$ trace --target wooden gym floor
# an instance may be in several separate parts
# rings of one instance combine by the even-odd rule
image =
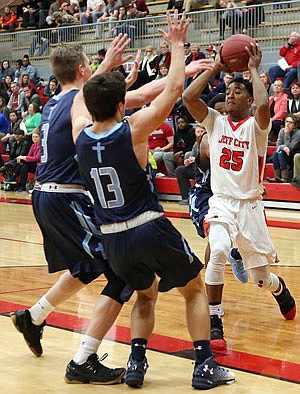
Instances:
[[[8,316],[9,312],[32,305],[57,279],[58,275],[49,275],[43,253],[41,234],[33,217],[29,194],[25,193],[0,193],[0,294],[0,328],[1,332],[0,353],[0,388],[11,394],[56,393],[62,394],[67,393],[120,393],[133,392],[126,385],[106,386],[78,385],[68,385],[63,380],[65,368],[77,349],[81,336],[87,326],[93,305],[105,282],[105,278],[101,277],[62,305],[48,317],[42,342],[45,354],[40,358],[34,357],[25,344],[22,335],[15,330]],[[228,348],[225,352],[216,354],[219,363],[234,370],[237,378],[235,384],[216,388],[214,392],[239,394],[258,393],[300,393],[300,320],[298,315],[294,321],[284,321],[272,296],[261,291],[253,284],[241,284],[234,279],[229,265],[227,265],[223,305],[225,310],[224,327]],[[160,294],[156,310],[156,323],[147,354],[150,365],[142,392],[149,393],[173,394],[191,391],[191,376],[193,368],[193,355],[191,343],[185,326],[183,301],[176,289],[166,294]],[[300,213],[295,211],[267,210],[269,222],[283,224],[291,228],[269,227],[281,262],[272,267],[273,272],[284,277],[299,306],[300,304],[299,280],[300,276],[299,251],[300,229]],[[110,355],[104,362],[110,366],[125,366],[130,350],[130,311],[135,297],[124,307],[121,314],[101,345],[99,355],[106,352]],[[189,219],[178,217],[171,217],[171,221],[184,235],[197,255],[202,259],[206,242],[198,237]],[[168,216],[186,216],[187,207],[181,207],[176,203],[164,203]]]

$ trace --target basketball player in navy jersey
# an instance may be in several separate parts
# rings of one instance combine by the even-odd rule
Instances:
[[[63,90],[61,94],[50,99],[44,109],[41,126],[42,136],[42,155],[41,164],[36,174],[37,184],[33,193],[33,208],[44,237],[44,249],[50,272],[68,269],[42,298],[28,310],[17,311],[12,314],[12,319],[16,327],[23,335],[29,347],[36,356],[40,356],[43,352],[40,341],[46,317],[57,306],[105,271],[108,281],[107,285],[98,299],[93,312],[93,317],[78,351],[68,367],[66,378],[67,382],[106,384],[120,382],[125,370],[121,368],[115,370],[104,367],[97,359],[97,351],[102,339],[115,320],[125,300],[129,297],[130,291],[124,287],[124,282],[119,280],[107,267],[102,245],[100,231],[95,227],[93,208],[78,171],[72,134],[73,125],[79,122],[81,128],[91,123],[91,116],[85,109],[83,100],[78,99],[81,95],[80,90],[84,83],[91,75],[88,59],[80,45],[65,45],[54,49],[51,58],[51,65],[54,73],[61,83]],[[119,35],[113,42],[109,48],[105,59],[97,72],[107,71],[129,60],[132,56],[121,57],[128,43],[126,36]],[[162,80],[154,82],[126,95],[127,105],[131,108],[140,106],[152,100],[162,89],[165,82]],[[200,63],[192,65],[187,71],[187,76],[199,72]]]
[[[296,312],[295,300],[291,295],[283,279],[270,272],[270,263],[275,263],[276,253],[266,223],[263,204],[261,200],[264,193],[262,181],[270,123],[270,116],[268,94],[258,75],[258,69],[262,55],[260,48],[256,45],[251,45],[247,50],[249,57],[248,67],[251,74],[252,84],[248,81],[241,78],[234,79],[227,88],[226,95],[226,106],[229,116],[224,116],[209,107],[199,98],[209,80],[218,72],[226,70],[226,65],[222,64],[218,55],[213,69],[204,72],[195,80],[183,94],[183,99],[189,111],[196,120],[204,124],[208,133],[209,146],[211,161],[211,187],[213,194],[209,201],[209,209],[206,220],[209,225],[209,240],[211,253],[205,276],[209,301],[220,304],[222,295],[221,289],[224,283],[224,267],[232,243],[236,242],[245,265],[253,281],[258,287],[270,292],[274,296],[285,319],[294,319]],[[251,116],[251,106],[255,99],[256,107],[255,116]]]
[[[86,127],[77,138],[76,143],[80,172],[95,201],[95,218],[101,229],[104,248],[112,268],[131,288],[137,290],[137,297],[152,299],[154,305],[157,294],[156,274],[160,277],[158,291],[167,291],[177,286],[186,303],[186,316],[188,328],[194,344],[196,361],[192,382],[193,387],[200,389],[208,389],[219,385],[233,382],[235,378],[233,373],[218,366],[213,358],[209,338],[209,316],[205,290],[199,273],[203,265],[190,249],[188,244],[164,215],[149,168],[147,143],[149,134],[165,120],[184,88],[184,46],[189,21],[184,13],[180,21],[175,10],[173,23],[167,14],[168,33],[162,32],[163,38],[172,46],[172,60],[165,89],[149,106],[133,114],[127,121],[123,121],[125,110],[125,84],[123,76],[113,73],[102,74],[85,84],[83,91],[86,105],[94,121],[92,126]],[[131,325],[132,346],[124,382],[131,387],[142,387],[148,364],[145,354],[148,340],[154,327],[154,308],[147,309],[147,305],[143,309],[135,308]]]

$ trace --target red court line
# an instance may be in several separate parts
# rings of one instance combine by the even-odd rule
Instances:
[[[28,244],[39,245],[43,245],[43,243],[34,242],[30,241],[15,239],[12,238],[0,237],[0,240],[2,240],[14,242],[24,243]]]
[[[279,379],[295,382],[300,384],[300,364],[285,361],[256,355],[230,350],[216,354],[216,358],[219,363],[225,366],[230,367]],[[186,350],[192,350],[192,346],[191,342],[177,338],[156,334],[152,334],[149,344],[150,349],[167,353],[179,353]],[[90,319],[57,312],[52,312],[47,319],[47,324],[57,327],[73,331],[85,331]],[[130,344],[130,329],[126,327],[114,325],[105,338],[129,344]],[[29,308],[28,306],[4,301],[0,301],[0,314],[4,314],[19,309]]]
[[[24,204],[29,205],[33,204],[31,202],[31,199],[18,198],[14,198],[2,196],[0,196],[0,202],[13,203]]]
[[[276,227],[294,229],[300,230],[300,223],[298,222],[283,221],[277,220],[271,220],[267,219],[267,225],[270,227]],[[189,213],[182,212],[166,211],[165,210],[165,215],[168,217],[189,219],[190,217]]]

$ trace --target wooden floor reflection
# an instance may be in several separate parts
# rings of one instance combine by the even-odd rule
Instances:
[[[88,390],[116,393],[132,391],[124,385],[108,386],[67,385],[63,380],[66,365],[72,357],[80,341],[80,332],[85,330],[94,303],[106,280],[101,277],[62,305],[47,319],[50,325],[45,328],[43,343],[44,356],[36,359],[27,348],[22,337],[13,327],[7,315],[10,311],[31,305],[48,289],[59,275],[48,275],[42,245],[41,236],[33,217],[31,205],[0,203],[0,274],[1,278],[0,293],[0,328],[2,335],[0,349],[0,382],[10,394],[45,393],[82,393]],[[217,355],[220,363],[232,367],[236,372],[237,380],[234,385],[217,388],[218,392],[245,393],[298,393],[300,380],[300,320],[298,316],[294,321],[285,321],[281,316],[273,297],[260,291],[252,284],[240,284],[234,278],[227,264],[224,297],[224,326],[228,349],[226,353]],[[184,320],[184,304],[176,289],[166,294],[161,294],[158,299],[155,328],[148,355],[150,366],[143,391],[150,393],[181,393],[192,389],[190,383],[192,371],[191,348]],[[299,279],[300,275],[299,252],[300,230],[269,228],[281,262],[271,267],[274,272],[284,277],[296,299],[300,304]],[[115,325],[101,345],[101,352],[109,352],[107,364],[111,366],[125,366],[129,352],[129,319],[131,307],[135,297],[124,307]],[[202,258],[206,242],[198,237],[189,219],[170,219],[188,240],[193,250]],[[293,213],[293,219],[299,221],[298,213]]]

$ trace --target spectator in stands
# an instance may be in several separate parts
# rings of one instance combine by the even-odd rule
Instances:
[[[273,87],[269,74],[266,70],[264,70],[259,73],[259,76],[265,87],[270,97],[271,96],[275,93],[274,92]]]
[[[51,0],[38,0],[38,29],[42,29],[48,27],[48,25],[46,21],[46,19],[49,14],[50,7],[51,3]]]
[[[286,44],[281,47],[279,52],[281,57],[285,59],[287,65],[286,67],[277,65],[270,68],[269,71],[271,82],[274,83],[277,78],[284,78],[284,83],[283,88],[288,89],[293,81],[297,78],[297,67],[300,61],[300,34],[297,32],[292,32]]]
[[[146,30],[145,17],[145,13],[137,9],[136,3],[132,2],[128,4],[126,19],[130,21],[126,24],[126,32],[131,39],[130,46],[134,47],[136,37],[139,37],[145,34]]]
[[[191,61],[194,61],[205,58],[205,54],[204,53],[200,51],[199,45],[196,43],[191,43],[190,47],[191,55]]]
[[[219,0],[216,4],[216,8],[224,10],[222,14],[219,14],[219,35],[220,33],[219,39],[224,41],[225,30],[226,26],[231,27],[232,35],[236,34],[241,28],[242,24],[242,13],[240,9],[239,10],[233,0],[228,2],[228,3],[224,0]]]
[[[28,73],[30,77],[30,81],[36,86],[39,87],[40,79],[37,68],[30,63],[29,56],[25,54],[22,60],[22,66],[20,71],[22,76],[23,73]]]
[[[41,110],[42,112],[43,105],[44,105],[42,100],[39,94],[29,86],[25,86],[23,89],[24,95],[24,99],[22,111],[22,118],[26,117],[28,114],[28,109],[30,105],[30,104],[35,103],[38,107],[40,112]]]
[[[197,123],[195,126],[195,136],[196,140],[190,152],[185,153],[184,161],[184,165],[176,168],[175,172],[177,180],[179,186],[182,199],[179,202],[179,204],[184,205],[188,205],[188,194],[191,186],[190,179],[195,179],[195,173],[196,169],[195,164],[195,160],[199,153],[199,142],[202,134],[206,131],[204,125]]]
[[[187,41],[184,45],[185,62],[186,65],[190,64],[192,56],[191,54],[191,50],[190,48],[191,44],[188,42]]]
[[[113,36],[116,37],[119,33],[123,32],[124,22],[126,20],[127,14],[126,8],[124,6],[120,6],[118,10],[117,22],[121,22],[120,23],[116,23],[116,21],[111,27]]]
[[[48,84],[47,84],[43,93],[43,96],[48,97],[52,97],[55,95],[59,94],[61,91],[61,87],[58,81],[53,74],[52,76],[50,76]]]
[[[22,60],[20,59],[19,58],[16,62],[15,72],[13,80],[16,82],[19,82],[20,80],[21,74]]]
[[[8,31],[13,32],[18,26],[18,22],[17,17],[14,11],[10,9],[10,7],[9,6],[5,6],[4,9],[4,14],[0,16],[0,27],[3,29],[10,30]]]
[[[291,184],[296,187],[299,188],[300,188],[300,153],[296,153],[294,156],[293,171],[293,177],[291,181]]]
[[[145,1],[146,0],[135,0],[131,2],[134,2],[136,4],[137,10],[143,12],[145,17],[148,15],[149,15],[149,9]]]
[[[19,129],[20,131],[20,126],[22,119],[18,119],[18,117],[16,111],[12,110],[9,113],[9,125],[7,134],[3,137],[2,137],[1,141],[4,145],[4,151],[6,154],[10,154],[13,145],[15,141],[15,136],[14,136]]]
[[[28,113],[26,116],[22,117],[26,127],[25,137],[28,141],[29,138],[31,143],[31,134],[33,130],[39,127],[41,122],[41,117],[42,117],[39,106],[34,102],[28,106]]]
[[[149,82],[155,79],[156,69],[157,67],[158,57],[153,46],[146,46],[145,49],[145,54],[143,58],[140,63],[139,72],[139,77],[138,77],[141,84],[144,84]]]
[[[298,82],[294,81],[291,85],[289,91],[287,102],[287,113],[295,115],[299,123],[300,117],[300,82]]]
[[[19,155],[16,159],[18,165],[15,169],[15,176],[20,176],[19,187],[16,191],[18,192],[22,192],[26,191],[26,185],[29,171],[31,173],[35,173],[36,168],[40,160],[40,133],[38,129],[35,129],[32,133],[32,140],[33,144],[31,146],[28,155]]]
[[[2,94],[5,98],[8,101],[12,93],[11,85],[13,81],[10,75],[8,75],[5,77],[5,81],[3,85],[4,91],[6,93]]]
[[[297,126],[297,118],[293,115],[288,115],[285,120],[285,126],[281,129],[279,133],[278,138],[276,145],[277,146],[276,151],[273,152],[272,159],[274,168],[275,180],[277,182],[282,182],[286,183],[289,179],[289,170],[293,165],[293,159],[295,154],[300,152],[300,130]],[[267,180],[272,182],[274,179],[267,178]]]
[[[156,78],[156,79],[160,79],[167,76],[168,72],[169,72],[169,68],[166,63],[161,63],[158,68],[158,74]]]
[[[6,145],[4,144],[6,141],[4,137],[7,135],[9,126],[9,123],[6,117],[1,113],[0,114],[0,139],[2,143],[3,147],[3,151],[5,151],[5,147]]]
[[[0,113],[2,113],[8,120],[9,118],[9,109],[7,107],[6,101],[4,97],[0,96]]]
[[[182,117],[178,117],[176,122],[177,124],[177,130],[175,131],[174,140],[173,152],[165,152],[163,159],[169,177],[175,177],[175,171],[176,167],[183,165],[185,153],[192,150],[192,148],[195,142],[195,134],[194,129],[191,125],[187,123],[186,119]]]
[[[208,95],[208,100],[210,100],[215,96],[220,93],[226,93],[227,88],[232,80],[233,80],[233,74],[231,73],[226,73],[228,72],[224,73],[223,82],[220,82]]]
[[[91,61],[90,66],[92,73],[93,74],[99,67],[99,59],[97,55],[93,55],[95,56],[92,56],[92,60]]]
[[[22,110],[24,103],[24,92],[22,91],[20,91],[20,87],[19,84],[13,81],[11,84],[12,95],[11,93],[11,95],[8,103],[7,106],[9,110],[15,110],[19,118],[21,115]]]
[[[269,98],[270,112],[271,116],[272,126],[268,139],[268,145],[276,145],[277,140],[279,131],[287,114],[287,94],[284,93],[283,86],[283,82],[280,80],[276,80],[273,85],[274,95]]]
[[[25,156],[28,154],[30,147],[29,143],[24,139],[24,131],[22,130],[17,130],[15,134],[15,142],[13,143],[11,151],[8,160],[1,169],[1,173],[2,173],[4,177],[6,182],[14,183],[17,184],[15,170],[17,164],[16,158],[21,155]]]
[[[1,82],[4,82],[7,75],[10,75],[13,81],[15,72],[11,66],[10,68],[10,64],[8,59],[7,61],[6,59],[2,61],[1,68]]]
[[[24,90],[25,87],[31,87],[29,88],[36,92],[37,91],[37,87],[30,81],[30,77],[28,73],[23,73],[21,76],[19,84],[20,86],[20,90]]]
[[[182,0],[169,0],[168,7],[167,5],[167,10],[169,10],[173,9],[173,8],[178,10],[178,11],[180,14],[183,10],[183,5],[184,1]]]
[[[21,27],[25,28],[30,26],[31,27],[38,27],[39,13],[39,8],[37,2],[37,1],[28,0],[24,0],[21,6],[22,6],[22,10],[21,14],[22,20]]]
[[[115,22],[118,20],[119,12],[119,3],[114,0],[108,0],[108,4],[103,10],[100,17],[96,20],[97,24],[96,26],[96,30],[95,39],[99,39],[101,38],[103,34],[102,23],[105,22]],[[109,36],[113,35],[113,29],[116,25],[112,23],[109,23]]]
[[[95,23],[97,22],[98,18],[99,18],[104,14],[106,6],[104,0],[87,0],[87,4],[86,11],[81,14],[81,18],[82,24]]]
[[[198,10],[202,8],[203,6],[208,4],[208,0],[184,0],[182,8],[182,10],[184,10],[187,12],[194,10]]]
[[[51,36],[54,35],[57,42],[57,30],[53,29],[52,30],[40,31],[36,32],[36,33],[33,37],[30,45],[29,52],[30,56],[42,56],[48,48],[51,40]],[[36,49],[39,45],[39,49],[36,53]]]
[[[243,34],[247,34],[249,29],[257,27],[260,24],[265,21],[265,15],[263,6],[258,6],[263,4],[262,1],[258,0],[246,0],[245,4],[246,8],[242,8],[242,20]]]
[[[162,42],[160,45],[160,53],[158,56],[158,60],[157,64],[156,75],[158,74],[158,68],[159,64],[163,63],[167,64],[168,67],[170,67],[171,59],[171,53],[169,50],[169,46],[167,42]]]
[[[54,13],[59,11],[61,7],[62,3],[64,3],[64,1],[62,0],[54,0],[56,1],[52,3],[49,8],[48,16],[46,17],[46,21],[47,27],[55,27],[55,23],[53,15]]]
[[[148,142],[148,146],[151,153],[158,167],[162,164],[165,152],[169,152],[172,150],[174,142],[174,135],[172,127],[166,123],[164,123],[160,126],[149,135]]]

